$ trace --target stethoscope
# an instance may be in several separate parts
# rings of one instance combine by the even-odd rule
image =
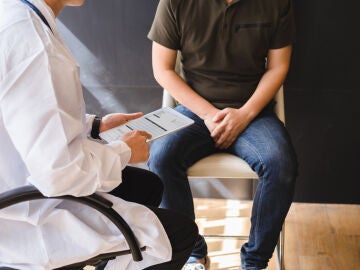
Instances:
[[[51,31],[52,32],[53,32],[48,22],[45,17],[37,7],[27,0],[20,0],[32,9],[40,18],[44,23]]]

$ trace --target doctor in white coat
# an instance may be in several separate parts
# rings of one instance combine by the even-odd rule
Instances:
[[[141,113],[131,114],[114,114],[106,116],[100,121],[94,120],[95,116],[85,114],[78,66],[70,51],[60,38],[55,21],[56,16],[66,4],[78,6],[85,0],[0,0],[0,186],[0,192],[27,185],[34,185],[46,196],[72,195],[85,196],[96,192],[101,193],[114,203],[114,207],[130,225],[141,245],[147,247],[141,262],[133,262],[131,256],[122,256],[108,262],[105,269],[161,269],[172,270],[181,269],[192,249],[197,235],[197,227],[192,221],[178,214],[154,207],[161,201],[162,185],[157,176],[145,170],[126,166],[132,163],[145,161],[148,157],[147,133],[140,131],[128,133],[121,140],[105,145],[89,138],[91,133],[95,138],[98,133],[141,115]],[[47,200],[23,203],[0,211],[0,267],[10,267],[16,269],[50,269],[85,260],[102,253],[127,249],[124,238],[110,222],[85,206],[59,200]]]

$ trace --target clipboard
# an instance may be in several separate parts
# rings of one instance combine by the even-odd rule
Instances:
[[[154,111],[142,116],[142,117],[132,120],[124,124],[108,130],[103,132],[99,134],[100,138],[108,142],[112,141],[117,140],[126,133],[130,131],[139,130],[143,130],[147,132],[152,135],[152,138],[147,140],[148,143],[159,138],[167,135],[189,126],[195,122],[193,120],[169,107],[164,107]]]

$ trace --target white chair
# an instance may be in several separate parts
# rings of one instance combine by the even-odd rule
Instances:
[[[258,176],[243,159],[231,154],[225,153],[215,153],[200,160],[190,167],[187,172],[189,178],[221,178],[248,179],[258,180]],[[275,97],[276,104],[274,109],[276,114],[283,123],[285,123],[284,101],[283,88],[282,85]],[[285,269],[284,264],[284,223],[282,228],[276,249],[279,269],[283,270]],[[163,94],[162,107],[174,107],[177,105],[177,101],[170,95],[166,89],[164,89]],[[178,55],[175,67],[176,72],[181,75],[180,58]],[[239,235],[237,239],[247,239],[249,236]]]

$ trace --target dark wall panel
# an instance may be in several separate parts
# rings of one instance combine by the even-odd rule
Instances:
[[[357,125],[360,114],[359,102],[360,98],[359,54],[360,42],[358,38],[358,12],[360,5],[358,1],[349,1],[302,0],[295,1],[297,29],[297,42],[294,46],[291,69],[285,85],[287,125],[293,139],[299,157],[300,167],[295,200],[309,202],[360,203],[360,195],[357,172],[360,162],[360,130]]]
[[[69,44],[81,67],[82,79],[88,111],[102,114],[115,111],[132,112],[139,111],[148,112],[161,106],[161,100],[162,90],[154,80],[151,67],[151,43],[146,37],[152,22],[158,1],[150,0],[135,1],[131,0],[108,0],[106,1],[86,1],[81,8],[68,7],[60,14],[59,19],[65,42]]]
[[[286,123],[298,153],[300,168],[295,197],[295,201],[341,203],[360,203],[358,168],[360,163],[359,123],[360,111],[360,83],[359,66],[358,13],[360,6],[359,1],[351,0],[338,1],[332,0],[295,0],[297,32],[297,43],[295,44],[290,72],[285,85]],[[65,39],[81,65],[83,83],[89,112],[102,113],[117,111],[129,112],[140,111],[147,112],[160,106],[162,90],[153,78],[151,67],[151,43],[146,37],[151,24],[158,0],[108,0],[106,1],[87,1],[82,8],[66,8],[59,18],[60,27]]]

